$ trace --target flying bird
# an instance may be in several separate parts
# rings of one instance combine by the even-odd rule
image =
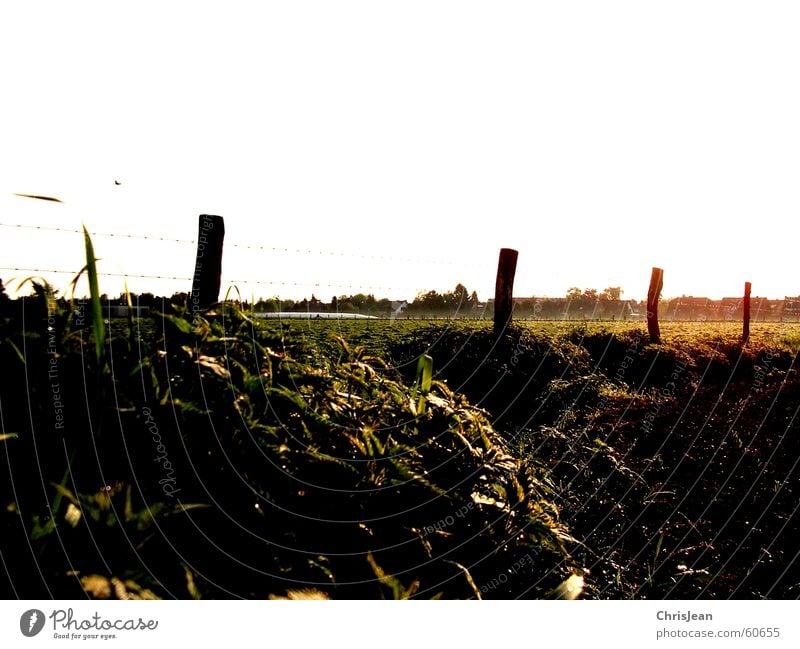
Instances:
[[[14,193],[15,196],[23,197],[40,200],[62,203],[63,201],[57,198],[41,195],[37,195],[18,193]]]

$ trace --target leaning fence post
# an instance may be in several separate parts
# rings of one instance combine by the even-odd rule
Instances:
[[[500,251],[496,281],[494,312],[494,333],[499,336],[503,333],[507,326],[511,323],[513,307],[513,286],[518,256],[518,250],[503,248]]]
[[[744,290],[743,309],[743,329],[742,342],[743,344],[748,342],[750,334],[750,322],[751,300],[751,282],[745,282]]]
[[[650,342],[656,344],[660,343],[660,331],[658,319],[658,304],[663,286],[663,269],[653,267],[652,270],[647,302],[647,321],[649,337]]]
[[[190,303],[193,318],[202,309],[219,301],[224,233],[224,218],[216,215],[200,215],[199,222],[197,253]]]

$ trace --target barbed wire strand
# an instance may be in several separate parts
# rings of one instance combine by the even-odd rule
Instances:
[[[338,283],[304,282],[251,279],[232,279],[224,281],[229,285],[243,285],[247,284],[281,286],[287,286],[303,288],[320,288],[373,290],[417,292],[424,290],[417,287],[399,287]],[[191,282],[194,278],[185,276],[175,276],[98,271],[99,276],[142,279],[152,279]],[[7,267],[0,267],[0,270],[7,271],[30,273],[46,273],[76,275],[77,271],[71,270],[45,269],[37,268]]]
[[[340,251],[268,246],[264,245],[239,243],[235,242],[224,243],[226,248],[245,249],[282,254],[294,254],[359,259],[369,261],[381,261],[397,263],[406,263],[435,265],[468,268],[486,268],[486,264],[478,264],[467,262],[450,261],[428,258],[420,258],[359,254]],[[126,233],[102,232],[90,232],[91,237],[104,237],[134,240],[156,241],[170,243],[196,245],[195,240]],[[0,227],[15,229],[59,232],[64,233],[83,234],[82,230],[62,227],[11,223],[0,223]]]

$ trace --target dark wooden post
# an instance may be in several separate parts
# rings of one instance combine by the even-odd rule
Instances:
[[[518,256],[518,250],[504,248],[500,250],[496,282],[494,313],[494,331],[497,336],[501,335],[512,320],[513,302],[513,286]]]
[[[225,231],[223,217],[214,215],[200,215],[196,263],[190,300],[190,306],[193,318],[202,309],[219,301],[219,293],[221,281],[221,275],[223,244]]]
[[[743,311],[743,328],[742,343],[748,343],[750,332],[750,321],[751,299],[751,282],[745,282],[744,290]]]
[[[660,343],[660,331],[658,319],[658,304],[663,286],[663,269],[653,267],[652,270],[647,302],[647,322],[650,342],[656,344]]]

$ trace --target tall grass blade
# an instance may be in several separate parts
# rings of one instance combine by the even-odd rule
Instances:
[[[105,344],[105,327],[103,319],[96,265],[96,260],[90,235],[84,224],[83,229],[85,243],[86,261],[86,268],[88,273],[92,319],[93,332],[95,337],[95,348],[97,361],[100,366],[103,367]]]
[[[133,317],[133,308],[132,299],[127,284],[127,280],[124,281],[124,290],[126,299],[127,309],[128,340],[129,352],[132,352],[135,347],[135,333]],[[137,302],[138,304],[138,297]]]
[[[577,574],[573,574],[556,587],[551,594],[551,598],[565,600],[575,600],[582,594],[585,584],[583,577]]]
[[[194,574],[186,564],[182,564],[184,570],[187,590],[189,594],[194,600],[198,600],[202,599],[202,595],[196,585],[194,578]]]
[[[447,560],[446,562],[451,564],[455,566],[460,569],[463,573],[473,593],[477,600],[482,600],[481,593],[469,571],[465,566],[460,563],[453,561]]]
[[[24,356],[16,344],[9,338],[5,338],[2,342],[7,343],[14,352],[19,359],[24,365],[26,362]]]
[[[430,355],[424,354],[419,357],[416,375],[416,386],[417,390],[420,395],[418,400],[417,409],[417,413],[421,415],[424,411],[426,402],[426,396],[430,391],[433,372],[433,360]]]
[[[417,367],[416,378],[416,383],[419,390],[422,394],[426,394],[430,393],[433,370],[433,360],[431,356],[424,353],[419,359]]]

